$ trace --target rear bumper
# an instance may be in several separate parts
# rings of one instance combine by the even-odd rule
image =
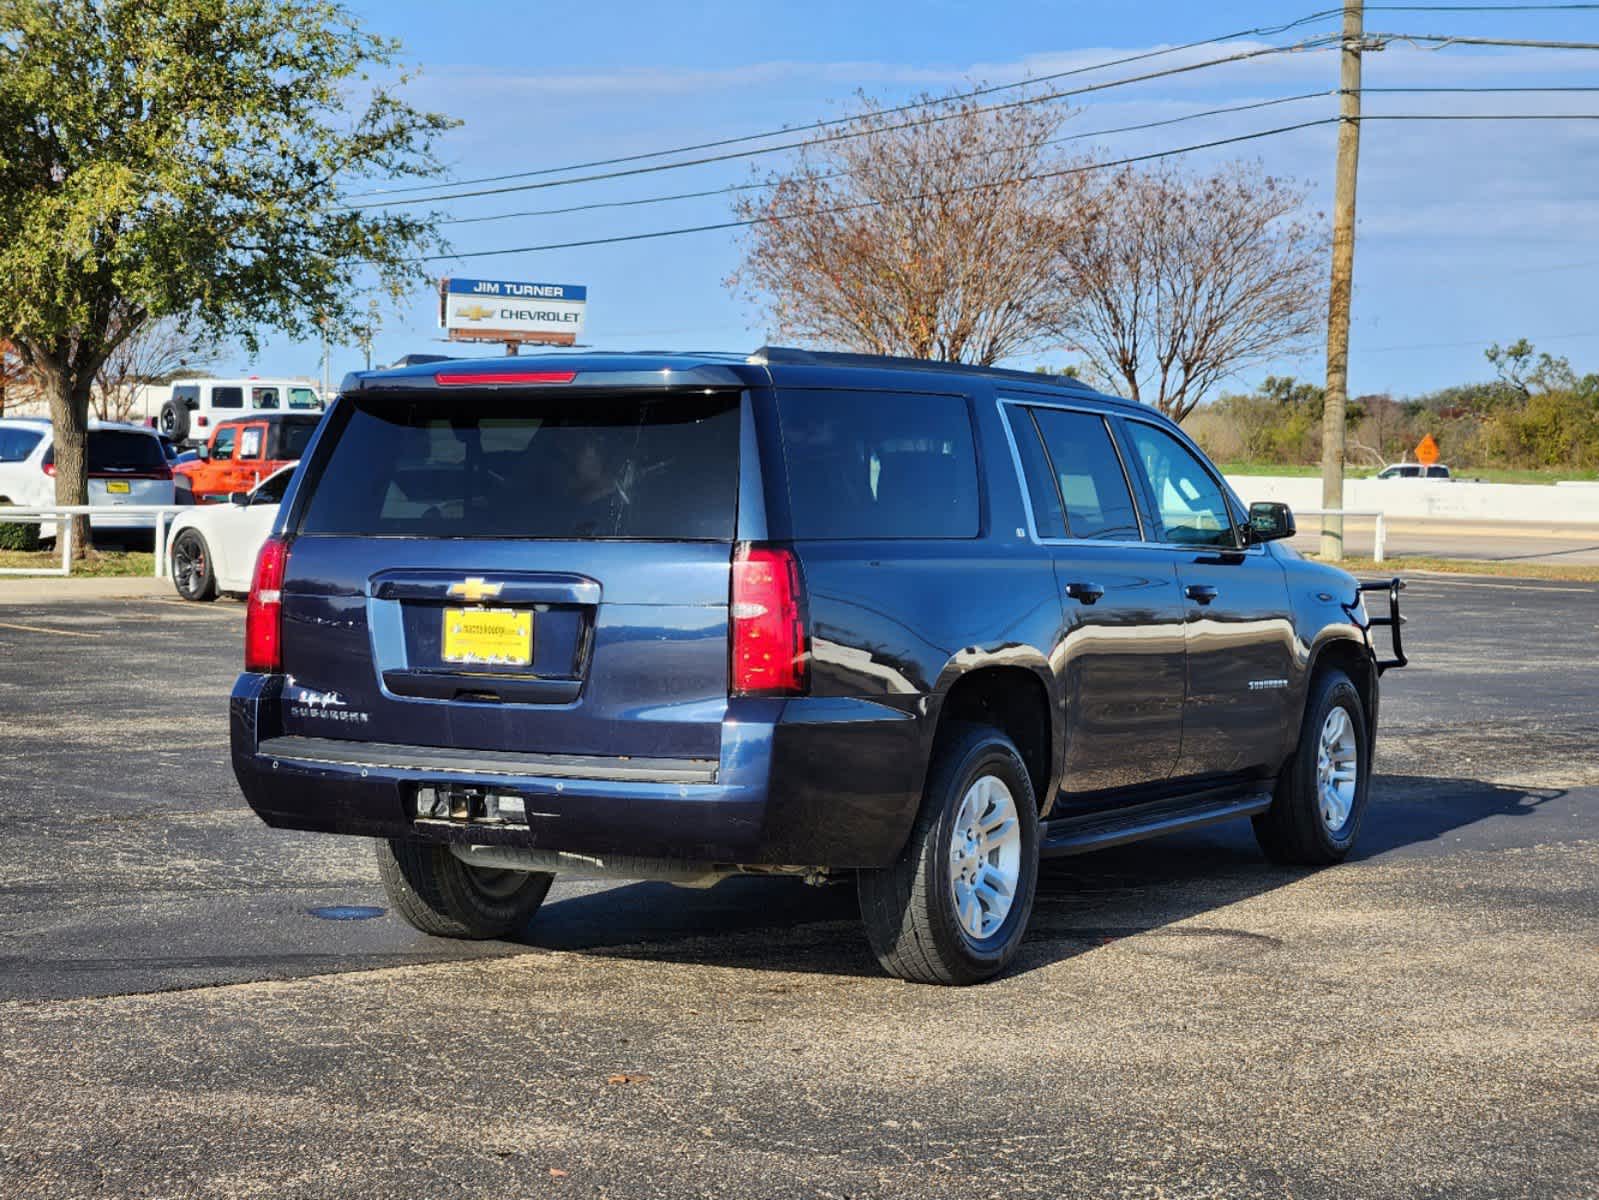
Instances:
[[[719,760],[611,759],[591,756],[514,754],[279,736],[279,677],[247,674],[239,678],[230,701],[233,769],[248,802],[263,820],[276,827],[379,837],[414,837],[731,864],[855,867],[883,866],[897,858],[913,820],[922,788],[923,718],[867,699],[739,700],[724,721]],[[412,819],[417,786],[474,786],[523,798],[528,827],[419,824]]]

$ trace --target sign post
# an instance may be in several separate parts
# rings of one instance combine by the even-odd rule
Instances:
[[[521,344],[575,346],[583,328],[586,306],[586,286],[577,285],[447,278],[440,281],[440,323],[450,341],[504,342],[508,354],[516,355]]]

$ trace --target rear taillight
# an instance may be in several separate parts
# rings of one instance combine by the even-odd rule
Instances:
[[[281,537],[271,537],[263,544],[257,558],[246,610],[244,671],[272,673],[282,670],[281,615],[281,590],[285,575],[289,544]]]
[[[42,472],[47,476],[55,476],[55,466],[52,460],[46,459],[41,465]]]
[[[780,548],[740,545],[732,563],[730,693],[736,696],[802,695],[808,691],[808,654],[803,593],[798,562],[792,551]]]
[[[207,416],[203,415],[197,415],[195,419],[198,426],[203,428],[209,426],[209,420]]]

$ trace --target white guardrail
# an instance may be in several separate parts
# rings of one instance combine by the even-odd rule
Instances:
[[[1373,561],[1380,563],[1385,560],[1386,522],[1385,512],[1378,510],[1324,509],[1299,509],[1295,508],[1291,510],[1296,518],[1300,516],[1375,518]],[[1325,530],[1325,520],[1321,527]]]
[[[169,518],[179,513],[192,510],[193,505],[82,505],[19,507],[0,506],[0,523],[29,524],[41,525],[56,520],[56,539],[61,561],[59,567],[14,567],[0,568],[0,575],[68,576],[71,572],[75,522],[58,518],[78,516],[154,516],[155,548],[154,578],[167,578],[167,535]]]

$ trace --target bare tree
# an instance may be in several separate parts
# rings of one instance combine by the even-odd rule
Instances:
[[[96,371],[91,399],[95,413],[101,420],[126,420],[136,407],[143,388],[172,382],[174,377],[211,366],[217,355],[218,347],[214,341],[193,330],[181,318],[173,317],[139,324],[118,341],[116,347]]]
[[[12,390],[28,382],[28,375],[19,354],[9,341],[0,340],[0,417],[4,415]]]
[[[1188,175],[1176,166],[1120,170],[1110,181],[1100,220],[1067,226],[1060,244],[1061,290],[1080,300],[1068,309],[1062,330],[1107,385],[1180,421],[1218,381],[1260,360],[1305,349],[1324,321],[1326,284],[1324,223],[1305,212],[1306,191],[1300,184],[1268,176],[1258,164],[1235,163],[1207,175]]]
[[[1055,107],[1025,106],[987,112],[975,102],[924,97],[911,112],[887,112],[865,97],[858,116],[807,143],[790,169],[765,176],[765,187],[746,193],[733,204],[738,219],[758,221],[745,237],[743,263],[726,283],[756,303],[769,330],[782,339],[867,352],[987,364],[1021,352],[1056,345],[1071,296],[1051,267],[1055,245],[1091,216],[1093,191],[1083,173],[1028,179],[1067,167],[1047,146],[1068,114]]]

